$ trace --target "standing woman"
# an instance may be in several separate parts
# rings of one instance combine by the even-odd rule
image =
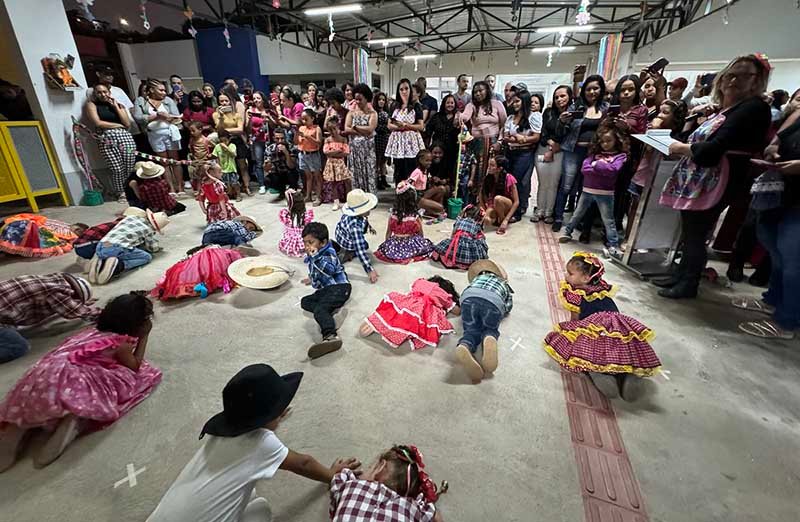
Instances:
[[[183,123],[184,127],[188,130],[190,124],[194,121],[201,123],[203,127],[203,134],[207,136],[213,131],[214,122],[213,119],[214,109],[206,105],[203,94],[199,91],[193,90],[188,94],[188,104],[182,115]]]
[[[141,127],[146,127],[147,137],[153,151],[157,156],[177,161],[181,144],[181,136],[179,128],[176,124],[182,121],[181,115],[174,100],[168,97],[165,84],[158,79],[147,79],[146,95],[144,104],[135,106],[134,117]],[[173,194],[184,195],[182,168],[178,165],[167,164],[166,169],[166,178]]]
[[[115,197],[120,202],[125,202],[125,182],[133,169],[136,159],[136,143],[128,130],[130,126],[130,119],[127,111],[122,105],[113,99],[108,88],[102,84],[97,84],[85,107],[87,116],[102,139],[99,143],[100,150],[108,167],[111,171],[111,178]]]
[[[660,203],[680,211],[683,252],[677,272],[672,279],[658,286],[667,286],[658,295],[669,298],[696,298],[701,275],[707,262],[706,241],[724,208],[749,188],[750,156],[762,150],[771,122],[770,106],[761,97],[768,83],[770,67],[765,57],[757,55],[735,57],[715,78],[712,94],[715,103],[719,105],[721,111],[711,116],[692,133],[687,143],[673,142],[670,146],[670,155],[681,156],[661,194]]]
[[[317,96],[318,87],[313,82],[309,82],[306,87],[307,101],[305,105],[306,107],[316,111],[318,107]]]
[[[454,187],[459,148],[458,138],[459,130],[457,124],[457,103],[454,95],[448,93],[441,102],[441,110],[435,113],[430,119],[426,127],[426,135],[431,144],[438,143],[442,145],[444,151],[442,171],[442,179],[448,179],[450,187]]]
[[[280,105],[281,109],[278,124],[286,129],[288,133],[287,138],[292,141],[297,128],[300,124],[300,119],[305,108],[304,104],[300,101],[295,93],[289,87],[285,87],[281,90],[280,97]]]
[[[356,103],[354,97],[354,84],[348,81],[342,85],[342,90],[344,94],[345,100],[344,105],[348,111],[356,109],[355,108]]]
[[[543,104],[543,98],[538,94],[532,95],[526,90],[514,90],[509,101],[509,107],[513,112],[506,120],[503,133],[503,139],[508,148],[507,155],[509,170],[516,180],[519,204],[509,222],[517,222],[526,213],[531,191],[531,178],[534,166],[535,150],[541,136],[542,120],[541,108]]]
[[[378,177],[377,188],[381,190],[385,189],[389,186],[386,180],[386,158],[385,153],[388,142],[390,131],[388,127],[389,117],[387,110],[387,98],[385,93],[379,92],[374,98],[373,105],[377,114],[377,125],[375,133],[375,141],[376,159],[378,171]]]
[[[329,118],[333,115],[337,116],[340,131],[344,131],[344,127],[348,111],[348,109],[344,107],[345,98],[343,92],[336,86],[325,91],[325,99],[329,105],[326,113],[324,126],[327,130]]]
[[[560,113],[559,118],[559,132],[566,134],[560,146],[564,152],[561,179],[554,209],[552,230],[556,232],[560,231],[567,202],[570,196],[580,192],[582,178],[581,171],[582,164],[588,153],[588,148],[599,126],[601,120],[607,111],[609,104],[604,100],[606,91],[604,79],[599,75],[591,75],[584,81],[578,98],[571,103],[568,110]]]
[[[463,124],[469,126],[473,141],[473,149],[476,155],[477,165],[477,175],[476,184],[480,185],[487,170],[490,151],[498,141],[507,118],[507,113],[502,103],[494,98],[489,84],[484,81],[478,81],[473,85],[471,101],[460,115],[460,122],[455,123],[458,128]]]
[[[386,156],[393,158],[394,172],[393,180],[395,184],[408,178],[416,167],[416,160],[418,152],[425,148],[421,133],[424,128],[422,106],[418,103],[413,103],[413,97],[410,80],[405,78],[400,80],[397,86],[395,103],[392,108],[388,127],[391,132],[386,150]]]
[[[371,105],[373,94],[371,89],[366,84],[360,83],[353,87],[355,105],[353,109],[348,112],[345,127],[345,135],[349,137],[350,153],[348,157],[348,165],[353,177],[353,187],[369,193],[375,193],[377,186],[376,156],[375,149],[375,130],[377,126],[377,114]]]
[[[659,73],[654,73],[644,68],[639,76],[642,83],[642,94],[644,99],[644,103],[648,112],[648,121],[652,121],[657,116],[660,111],[660,105],[666,98],[666,79]]]
[[[266,145],[269,138],[269,116],[265,94],[260,91],[256,91],[252,94],[253,98],[252,106],[247,109],[245,116],[245,125],[252,144],[252,158],[254,162],[253,169],[259,185],[259,194],[265,194],[266,190],[264,179],[264,175],[263,164],[265,155]]]
[[[542,133],[536,155],[535,167],[538,181],[537,200],[537,212],[531,218],[531,222],[537,222],[541,220],[548,224],[552,224],[554,220],[553,215],[560,180],[562,172],[563,156],[561,145],[567,134],[567,130],[563,125],[559,125],[560,114],[567,110],[573,99],[573,92],[570,86],[560,85],[554,91],[551,106],[544,110],[542,129]]]
[[[236,153],[237,169],[241,178],[244,191],[248,196],[252,195],[249,185],[250,180],[248,164],[249,148],[246,139],[244,124],[246,115],[245,105],[241,100],[237,89],[234,83],[230,82],[222,87],[218,100],[221,106],[223,93],[226,96],[233,111],[225,113],[225,117],[221,117],[218,106],[218,111],[215,120],[217,130],[220,130],[220,125],[231,134],[231,141],[236,147]]]
[[[208,108],[216,109],[217,105],[216,88],[210,83],[205,82],[202,87],[202,92],[204,103]]]

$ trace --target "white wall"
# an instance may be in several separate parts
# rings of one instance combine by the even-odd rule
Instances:
[[[716,13],[680,31],[643,48],[631,58],[632,71],[648,65],[663,55],[672,61],[666,72],[667,79],[683,74],[693,83],[693,73],[717,71],[735,56],[757,52],[765,53],[773,63],[774,67],[769,89],[783,88],[791,92],[800,86],[800,44],[796,35],[800,24],[800,13],[794,0],[745,0],[729,6],[728,25],[723,24],[723,12]]]
[[[183,78],[187,88],[199,87],[202,83],[202,77],[199,67],[196,47],[194,39],[163,42],[131,44],[117,43],[122,63],[129,80],[132,89],[136,89],[142,80],[151,77],[166,80],[173,74],[177,74]],[[133,98],[136,93],[131,93]]]
[[[313,50],[286,43],[281,44],[276,40],[271,40],[265,35],[256,35],[256,41],[261,73],[265,75],[337,75],[348,74],[352,79],[352,59],[349,52],[345,57],[345,66],[342,65],[343,61],[337,57],[333,57],[323,53],[319,53]],[[291,36],[287,34],[284,39],[289,40]]]

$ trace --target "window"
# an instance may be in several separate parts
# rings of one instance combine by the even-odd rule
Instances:
[[[439,102],[440,102],[445,95],[455,93],[458,89],[456,77],[426,77],[428,94],[433,97]],[[472,76],[467,76],[470,86],[472,85]]]

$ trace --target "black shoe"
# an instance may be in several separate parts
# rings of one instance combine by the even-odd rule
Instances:
[[[756,269],[756,270],[750,277],[748,281],[750,285],[758,287],[764,287],[768,285],[770,276],[769,270]]]
[[[515,223],[520,221],[521,219],[521,217],[517,216],[513,216],[509,219],[509,223]]]
[[[659,296],[672,299],[691,298],[695,298],[697,295],[698,287],[697,283],[686,282],[685,280],[669,288],[664,288],[658,292]]]
[[[589,244],[591,241],[591,235],[590,231],[586,230],[582,232],[581,233],[578,240],[578,241],[583,244]]]
[[[739,265],[735,265],[731,264],[728,269],[726,274],[728,279],[733,282],[740,282],[744,280],[743,267]]]
[[[553,222],[553,223],[551,228],[553,232],[558,232],[560,231],[562,227],[562,223],[558,221]]]

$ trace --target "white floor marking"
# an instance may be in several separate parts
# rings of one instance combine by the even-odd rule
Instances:
[[[143,467],[136,471],[133,462],[126,465],[127,471],[127,477],[122,479],[118,481],[114,484],[114,489],[118,488],[121,485],[126,482],[130,483],[130,488],[135,487],[138,483],[137,479],[137,475],[145,471],[147,467]]]
[[[514,343],[511,347],[511,351],[513,352],[517,347],[523,348],[525,347],[521,345],[522,337],[518,337],[515,341],[514,339]]]

